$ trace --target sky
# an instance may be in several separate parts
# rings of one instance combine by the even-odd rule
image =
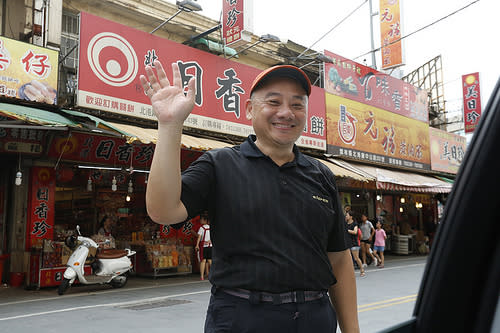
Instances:
[[[443,72],[444,92],[447,113],[461,112],[463,103],[461,81],[462,75],[476,72],[480,72],[481,102],[484,110],[492,90],[500,76],[500,46],[495,37],[499,23],[500,1],[494,0],[418,0],[400,0],[402,8],[401,19],[403,36],[413,34],[404,39],[404,47],[405,65],[400,67],[404,75],[411,72],[437,56],[441,55]],[[316,51],[326,50],[363,64],[366,58],[366,65],[372,65],[370,54],[360,57],[371,50],[370,21],[369,0],[253,0],[253,33],[257,35],[270,34],[287,39]],[[223,0],[197,0],[203,9],[200,14],[219,21]],[[379,14],[376,14],[373,22],[375,48],[380,46]],[[379,13],[379,0],[372,0],[372,13]],[[376,52],[376,63],[380,71],[381,57],[380,52]],[[473,2],[473,4],[455,14],[441,20],[444,17]],[[418,32],[416,31],[438,20],[440,21]],[[337,25],[337,27],[320,40],[319,39]],[[360,5],[362,6],[349,16]]]

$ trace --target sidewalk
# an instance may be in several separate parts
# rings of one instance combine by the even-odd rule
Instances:
[[[177,284],[183,284],[199,282],[209,284],[209,280],[201,281],[198,273],[184,275],[153,278],[152,277],[130,276],[129,280],[124,288],[119,290],[131,289],[152,288]],[[25,289],[24,287],[12,287],[7,284],[2,284],[0,287],[0,305],[7,303],[49,298],[54,297],[59,297],[57,293],[57,287],[49,287],[36,290]],[[388,253],[385,256],[385,265],[397,265],[397,261],[419,260],[426,259],[427,256],[414,254],[410,255],[399,255]],[[80,289],[84,294],[101,290],[108,290],[113,288],[110,286],[92,285],[73,286]],[[374,268],[376,266],[370,265],[368,269]]]

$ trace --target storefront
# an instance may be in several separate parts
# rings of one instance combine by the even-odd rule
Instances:
[[[384,167],[368,165],[334,158],[328,158],[331,162],[357,173],[366,178],[369,182],[362,182],[351,179],[340,179],[337,183],[341,192],[341,196],[344,205],[361,214],[367,214],[368,219],[373,222],[379,220],[383,222],[383,227],[389,237],[386,243],[386,249],[398,254],[423,253],[428,250],[420,245],[431,246],[439,219],[438,207],[441,196],[450,192],[452,184],[436,177],[414,173],[409,171],[393,170]]]

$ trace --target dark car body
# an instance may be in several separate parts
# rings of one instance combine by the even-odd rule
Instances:
[[[410,320],[383,331],[386,332],[500,332],[499,292],[500,286],[500,79],[493,91],[469,146],[456,178],[453,188],[447,200],[445,210],[425,269],[413,315]]]

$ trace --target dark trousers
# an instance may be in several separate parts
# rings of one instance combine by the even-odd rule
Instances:
[[[272,304],[274,303],[252,303],[247,299],[242,298],[224,293],[223,291],[217,290],[212,293],[209,304],[205,324],[205,333],[231,332],[236,333],[312,333],[336,333],[337,321],[336,314],[327,295],[322,298],[317,300],[300,303]]]

